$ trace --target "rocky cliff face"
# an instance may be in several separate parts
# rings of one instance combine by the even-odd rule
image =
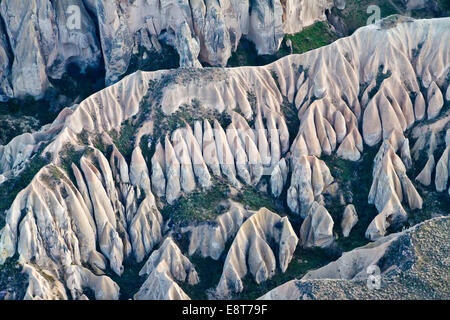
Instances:
[[[47,0],[34,0],[25,2],[4,0],[1,4],[0,14],[7,29],[0,28],[0,96],[5,99],[30,95],[38,98],[42,97],[50,85],[49,79],[60,79],[70,66],[75,66],[82,72],[88,68],[98,68],[103,62],[106,69],[106,85],[113,84],[127,72],[132,56],[142,48],[149,52],[157,54],[161,52],[161,42],[173,46],[180,55],[180,67],[201,67],[200,61],[215,66],[225,66],[232,52],[236,50],[240,39],[245,37],[254,42],[259,54],[273,54],[278,50],[285,33],[294,33],[315,22],[326,18],[324,12],[334,6],[334,1],[289,1],[272,0],[244,1],[228,0],[219,2],[211,0],[153,0],[123,1],[89,0],[66,0],[54,2]]]
[[[7,146],[0,146],[0,172],[4,183],[20,177],[35,159],[40,157],[46,161],[23,190],[18,193],[6,212],[5,223],[0,232],[0,265],[16,257],[30,277],[26,298],[70,298],[85,298],[90,288],[98,297],[118,298],[118,288],[111,278],[124,274],[124,261],[142,262],[150,255],[153,268],[139,296],[145,297],[151,288],[159,287],[158,298],[187,298],[181,283],[165,256],[176,256],[188,275],[191,268],[183,253],[218,259],[230,243],[219,284],[210,284],[218,295],[228,295],[245,290],[242,278],[249,273],[258,284],[287,270],[299,242],[303,247],[329,247],[336,239],[333,227],[339,224],[326,201],[338,186],[325,161],[327,156],[335,156],[350,162],[360,161],[366,149],[373,147],[379,150],[371,166],[371,189],[366,199],[379,213],[372,221],[362,211],[356,226],[365,229],[368,240],[381,239],[397,221],[402,221],[421,208],[424,202],[407,169],[416,164],[415,154],[427,150],[437,158],[435,181],[437,192],[447,190],[448,164],[448,66],[450,62],[449,37],[450,19],[413,20],[396,16],[359,30],[352,36],[338,41],[329,46],[300,55],[291,55],[264,67],[220,68],[190,68],[152,72],[138,72],[91,96],[77,105],[63,110],[55,121],[37,132],[16,137]],[[187,244],[175,237],[178,231],[159,210],[174,205],[197,190],[209,191],[219,182],[229,186],[232,193],[255,187],[278,198],[286,210],[283,216],[264,208],[254,213],[244,204],[229,203],[215,220],[187,227],[184,233],[190,232]],[[181,243],[166,243],[155,253],[163,238],[170,234]],[[292,227],[290,220],[303,221],[300,229]],[[416,140],[413,148],[409,149],[409,138]],[[344,224],[353,227],[354,216]],[[353,199],[347,199],[341,206],[349,205]],[[437,137],[428,140],[424,134]]]
[[[11,62],[11,83],[13,96],[18,97],[29,95],[36,97],[42,97],[49,85],[49,78],[60,79],[70,63],[76,64],[82,71],[89,67],[98,67],[101,57],[101,49],[95,35],[96,29],[94,23],[88,14],[81,0],[64,0],[53,3],[47,0],[34,0],[29,2],[1,1],[0,12],[6,27],[5,33],[1,36],[8,38],[14,58]],[[71,26],[70,15],[70,9],[74,10],[75,23]],[[9,66],[2,71],[8,72]]]

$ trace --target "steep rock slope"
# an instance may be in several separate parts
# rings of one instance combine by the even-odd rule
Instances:
[[[302,28],[320,20],[325,20],[325,10],[335,5],[333,0],[317,2],[309,0],[301,1],[259,0],[254,2],[229,0],[219,2],[210,0],[184,0],[180,1],[168,0],[109,1],[105,0],[63,0],[54,2],[49,0],[15,1],[6,0],[1,3],[0,12],[7,30],[0,29],[0,81],[2,99],[29,95],[39,98],[43,96],[50,84],[49,79],[61,79],[68,66],[76,66],[82,71],[89,67],[96,68],[100,67],[102,57],[106,70],[106,85],[112,84],[127,72],[132,56],[142,48],[150,53],[162,54],[161,42],[174,47],[180,56],[180,66],[185,67],[201,67],[199,60],[215,66],[225,66],[232,52],[236,50],[240,39],[244,36],[254,42],[259,54],[271,54],[277,51],[285,33],[299,32]],[[10,62],[7,54],[10,49],[14,57]]]
[[[175,281],[186,282],[192,285],[198,284],[199,280],[196,270],[190,261],[183,255],[178,247],[173,240],[169,237],[162,244],[160,248],[152,253],[140,272],[139,275],[148,275],[146,280],[134,297],[137,300],[187,300],[189,298]]]
[[[264,208],[263,208],[249,218],[240,228],[229,250],[225,261],[222,275],[216,290],[216,294],[221,297],[225,297],[231,292],[241,292],[243,289],[242,279],[249,271],[258,284],[272,277],[275,273],[278,265],[282,272],[285,272],[297,245],[298,239],[287,217],[282,218],[278,215]],[[275,257],[275,253],[278,253],[278,257]]]
[[[11,82],[14,97],[21,97],[28,95],[42,97],[49,85],[49,78],[60,79],[65,71],[69,63],[75,63],[82,71],[89,67],[98,67],[101,59],[101,50],[95,34],[95,26],[84,6],[82,0],[65,0],[53,2],[48,0],[16,1],[4,0],[0,6],[0,13],[5,23],[7,35],[14,58],[11,68]],[[70,9],[76,8],[75,24],[72,29]],[[8,68],[4,68],[2,72],[8,72]]]
[[[380,213],[371,223],[365,233],[368,238],[373,240],[385,234],[387,228],[392,224],[405,219],[407,214],[401,204],[402,200],[406,201],[411,209],[422,209],[422,199],[406,174],[406,169],[400,157],[394,151],[388,140],[385,140],[374,160],[373,177],[373,181],[369,195],[369,203],[374,204]]]
[[[157,204],[164,206],[197,189],[208,189],[218,177],[237,187],[260,184],[262,174],[270,177],[270,190],[279,195],[280,191],[297,190],[297,196],[291,198],[304,205],[303,211],[287,205],[295,213],[305,217],[314,201],[321,203],[321,194],[331,187],[333,179],[326,165],[319,157],[331,154],[353,161],[360,159],[365,144],[371,146],[383,142],[374,163],[373,191],[368,199],[376,204],[382,218],[376,218],[377,237],[382,236],[391,220],[386,213],[386,203],[396,204],[395,210],[403,214],[402,200],[412,208],[420,208],[420,197],[406,174],[406,167],[411,159],[408,140],[404,133],[427,114],[434,125],[446,126],[448,122],[441,123],[448,100],[440,107],[439,93],[448,92],[449,36],[450,19],[412,20],[400,17],[392,17],[361,29],[352,36],[306,54],[288,56],[268,66],[227,69],[193,68],[148,73],[138,72],[95,94],[74,107],[64,109],[53,123],[45,126],[38,132],[17,137],[5,146],[0,146],[0,173],[6,181],[20,177],[34,157],[45,156],[48,162],[36,175],[29,186],[19,193],[7,211],[5,225],[0,232],[0,263],[17,254],[22,264],[33,264],[49,273],[56,280],[50,283],[44,277],[38,281],[43,289],[35,292],[35,297],[55,296],[52,292],[68,286],[66,279],[72,265],[91,268],[99,275],[108,268],[119,275],[123,273],[123,261],[127,258],[143,261],[160,241],[162,220]],[[270,222],[272,213],[261,222],[268,232],[239,232],[235,242],[253,243],[245,234],[270,236],[277,234]],[[228,292],[228,282],[235,285],[235,291],[242,290],[241,278],[246,272],[226,272],[218,291]],[[273,259],[250,272],[260,281],[268,279],[274,267]],[[308,234],[328,235],[333,221],[328,220],[324,228],[308,228]],[[239,259],[225,264],[224,270],[238,270],[243,262]],[[226,241],[223,236],[225,229],[213,236],[217,243]],[[241,231],[251,227],[254,215],[240,226]],[[279,263],[283,271],[289,260],[287,254]],[[86,285],[79,282],[74,292],[81,292]],[[302,171],[308,171],[306,182],[300,179]],[[216,257],[219,253],[206,250],[204,254]],[[299,126],[292,130],[292,120],[299,120]],[[239,252],[235,248],[227,255],[236,256]],[[255,242],[267,249],[264,240]]]
[[[117,150],[113,150],[109,162],[98,149],[90,149],[79,160],[80,167],[72,163],[71,168],[74,181],[56,165],[49,165],[40,170],[30,185],[18,195],[7,215],[8,224],[2,231],[1,261],[17,252],[21,263],[30,264],[46,271],[48,276],[36,280],[42,289],[32,291],[35,295],[29,298],[47,298],[51,296],[48,291],[53,291],[55,286],[71,288],[76,293],[87,287],[96,286],[96,278],[89,273],[74,276],[83,280],[72,281],[70,275],[76,270],[79,274],[83,264],[100,275],[108,268],[120,276],[123,271],[123,262],[126,257],[133,257],[139,263],[161,239],[161,228],[162,218],[156,206],[154,197],[151,193],[146,165],[141,171],[138,165],[140,150],[136,149],[129,168],[125,160]],[[118,298],[118,288],[112,296]],[[75,299],[83,296],[71,295]],[[106,277],[107,281],[112,282],[110,278]]]

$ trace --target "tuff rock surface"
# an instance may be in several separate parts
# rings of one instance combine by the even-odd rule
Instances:
[[[407,219],[407,209],[420,210],[424,201],[408,175],[407,167],[414,164],[424,151],[437,159],[433,186],[440,191],[448,190],[448,122],[448,78],[446,72],[450,57],[448,36],[450,19],[415,20],[396,16],[358,30],[350,37],[342,39],[328,46],[299,55],[290,55],[267,66],[234,68],[189,68],[151,72],[137,72],[61,112],[54,122],[33,133],[19,136],[0,148],[0,174],[6,183],[20,177],[36,156],[45,158],[48,163],[38,170],[27,187],[19,192],[7,210],[0,234],[0,265],[16,256],[25,273],[30,275],[26,298],[85,299],[88,287],[99,297],[118,298],[120,293],[110,277],[123,274],[125,260],[141,262],[151,255],[166,235],[160,226],[170,224],[158,211],[163,207],[177,204],[195,190],[208,190],[218,180],[239,190],[249,187],[261,188],[278,197],[297,219],[304,220],[304,232],[297,235],[288,219],[265,209],[252,213],[244,207],[232,206],[210,226],[190,226],[189,253],[216,258],[223,253],[227,241],[231,243],[216,292],[224,296],[243,290],[242,279],[247,273],[260,283],[272,277],[277,266],[284,272],[292,258],[299,238],[302,243],[330,244],[333,221],[329,219],[322,196],[336,181],[322,157],[332,155],[353,162],[360,161],[367,145],[379,149],[372,166],[371,187],[368,200],[379,212],[365,233],[370,240],[383,239],[390,225]],[[157,297],[172,298],[188,298],[175,283],[168,263],[158,263],[146,285],[161,288]],[[289,120],[283,109],[291,106],[298,116],[299,126],[292,137],[288,128]],[[86,1],[89,11],[101,6],[101,1]],[[440,107],[439,91],[445,97],[444,106]],[[407,135],[416,142],[410,150]],[[143,137],[154,138],[148,147]],[[429,121],[419,122],[432,114]],[[169,252],[178,252],[172,245]]]
[[[137,300],[187,300],[189,298],[179,286],[176,281],[187,282],[191,285],[196,285],[199,281],[198,275],[194,267],[187,257],[184,256],[174,241],[169,236],[161,245],[159,249],[152,252],[152,253],[139,273],[140,276],[147,276],[146,280],[133,298]]]
[[[242,278],[249,272],[258,284],[272,277],[278,265],[282,272],[285,272],[297,245],[298,239],[287,217],[282,218],[278,215],[264,208],[254,214],[243,223],[238,232],[228,252],[224,265],[223,272],[216,290],[216,294],[221,297],[225,297],[231,292],[241,292],[243,288]],[[271,248],[270,243],[274,243],[277,248]],[[278,252],[278,256],[274,257],[276,252]]]
[[[89,68],[99,68],[102,59],[106,70],[106,86],[115,83],[127,72],[132,56],[142,48],[153,54],[161,54],[161,44],[165,43],[175,48],[180,58],[180,67],[201,67],[200,60],[214,66],[225,66],[233,51],[237,49],[240,39],[245,37],[254,43],[259,54],[273,54],[279,49],[284,33],[295,33],[317,21],[326,20],[325,11],[334,6],[334,0],[320,1],[269,0],[247,1],[228,0],[219,2],[208,0],[139,0],[135,1],[83,0],[64,0],[58,1],[42,0],[22,1],[6,0],[1,3],[0,12],[6,28],[0,28],[0,96],[2,100],[28,95],[41,98],[50,86],[49,79],[60,79],[70,65],[76,65],[82,72]],[[13,52],[14,60],[8,57],[9,50]]]

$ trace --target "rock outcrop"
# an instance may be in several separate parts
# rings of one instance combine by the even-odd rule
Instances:
[[[49,78],[60,79],[69,64],[76,65],[82,71],[89,67],[94,68],[100,66],[101,50],[96,35],[94,23],[87,12],[82,0],[66,0],[54,2],[47,0],[33,0],[28,2],[2,1],[0,8],[0,13],[5,23],[6,31],[14,58],[11,68],[11,80],[14,97],[22,97],[29,95],[36,97],[42,97],[49,86]],[[8,68],[2,71],[8,73]]]
[[[432,174],[435,167],[435,160],[433,155],[430,155],[424,167],[415,180],[426,186],[428,186],[431,184]]]
[[[134,299],[139,300],[188,300],[189,298],[179,286],[176,281],[186,282],[190,285],[195,285],[200,281],[195,268],[188,258],[183,255],[178,247],[172,239],[168,236],[159,249],[153,252],[139,273],[140,276],[148,276],[146,280],[138,292],[134,295]]]
[[[298,158],[294,155],[292,162],[293,171],[291,179],[291,185],[287,192],[287,204],[292,212],[299,214],[305,219],[310,212],[310,209],[314,201],[323,202],[323,198],[322,194],[332,183],[334,179],[331,175],[330,171],[324,161],[320,160],[314,156],[307,156],[303,155]]]
[[[313,204],[311,205],[307,216],[303,222],[300,231],[300,243],[303,247],[307,248],[316,247],[325,248],[330,246],[334,241],[333,230],[334,222],[331,216],[328,212],[323,206],[318,204],[317,202],[313,202]]]
[[[417,176],[415,180],[426,186],[433,185],[439,193],[447,190],[447,183],[449,176],[449,172],[450,128],[450,112],[447,110],[445,114],[434,122],[422,124],[419,124],[412,132],[413,136],[416,140],[413,150],[413,156],[415,160],[419,160],[421,157],[428,158],[421,172]],[[450,195],[450,185],[448,191]],[[442,153],[438,151],[442,149]]]
[[[140,262],[161,239],[161,228],[162,218],[156,206],[154,197],[150,191],[150,183],[145,165],[142,168],[140,149],[135,149],[129,168],[121,153],[113,148],[110,161],[97,149],[88,147],[79,161],[79,166],[73,163],[70,168],[74,181],[58,165],[50,164],[41,169],[28,187],[20,192],[7,213],[6,224],[0,235],[0,263],[17,252],[20,263],[37,265],[35,268],[44,270],[55,281],[45,283],[36,273],[36,281],[30,281],[29,290],[37,292],[29,297],[54,298],[67,298],[52,293],[59,286],[69,288],[73,299],[84,298],[82,289],[87,287],[100,291],[95,294],[97,298],[118,298],[118,289],[111,279],[106,276],[99,278],[85,269],[84,265],[100,274],[108,265],[119,276],[123,271],[123,260],[129,256]]]
[[[243,223],[238,232],[230,248],[226,258],[222,275],[216,290],[218,296],[225,297],[230,293],[237,292],[241,292],[243,288],[242,278],[249,272],[258,284],[272,277],[275,273],[277,266],[284,272],[285,272],[297,246],[298,239],[287,217],[282,218],[278,215],[264,208],[254,214]],[[271,248],[270,243],[274,243],[278,248]],[[276,258],[274,252],[279,252]]]
[[[70,266],[66,271],[67,278],[66,285],[73,299],[82,300],[88,300],[86,293],[86,289],[91,289],[96,300],[117,300],[119,296],[119,286],[107,276],[97,276],[87,269],[79,266]],[[67,299],[67,294],[64,286],[53,278],[53,276],[39,268],[26,263],[23,267],[23,272],[29,276],[29,284],[23,300],[54,300]]]
[[[436,166],[436,174],[435,183],[436,189],[438,192],[442,192],[446,190],[447,190],[447,183],[449,179],[450,175],[450,144],[448,144],[441,157],[437,163]],[[450,193],[450,186],[449,188],[449,195]]]
[[[232,238],[239,229],[246,218],[252,214],[252,212],[245,210],[241,204],[228,200],[226,212],[222,214],[213,221],[204,223],[194,227],[188,227],[183,230],[185,232],[190,232],[189,245],[189,255],[199,254],[203,257],[210,257],[215,260],[219,259],[223,251],[228,240]]]
[[[42,98],[50,84],[49,79],[60,79],[69,65],[78,67],[82,73],[87,68],[98,68],[103,57],[106,73],[106,86],[115,83],[127,72],[133,55],[142,48],[153,54],[161,54],[161,42],[174,47],[178,53],[181,67],[201,67],[200,60],[214,66],[225,66],[233,51],[237,49],[240,39],[244,37],[254,42],[259,54],[273,54],[278,50],[285,33],[295,33],[319,20],[326,20],[325,11],[334,6],[334,2],[329,0],[318,3],[314,1],[290,1],[270,0],[246,1],[226,0],[219,3],[207,0],[190,0],[176,1],[172,0],[128,1],[119,2],[103,0],[65,0],[54,2],[47,0],[34,0],[29,2],[3,1],[1,6],[0,13],[5,22],[6,30],[0,29],[0,96],[4,99],[29,95]],[[6,52],[12,51],[15,59],[9,61]],[[7,37],[12,45],[9,50]],[[11,75],[11,84],[7,81]]]
[[[449,246],[447,239],[450,226],[450,220],[447,216],[426,221],[402,232],[389,235],[363,247],[345,253],[337,260],[321,268],[309,272],[300,280],[292,280],[272,290],[259,299],[291,300],[332,299],[359,299],[363,300],[372,299],[394,299],[448,299],[447,262],[447,254]]]
[[[241,182],[248,185],[257,185],[263,175],[263,171],[272,172],[274,178],[271,184],[275,191],[280,194],[287,180],[288,173],[285,160],[279,158],[289,150],[286,140],[289,136],[283,118],[278,115],[280,129],[276,129],[275,123],[273,129],[267,129],[263,126],[254,130],[260,134],[255,135],[245,119],[233,111],[232,121],[225,131],[218,121],[214,121],[213,128],[207,118],[203,122],[203,127],[199,121],[195,122],[194,127],[197,128],[196,137],[191,127],[187,124],[184,128],[176,129],[172,134],[172,138],[166,137],[164,146],[158,142],[152,160],[152,183],[156,193],[160,197],[165,197],[168,203],[172,204],[184,194],[188,194],[197,188],[208,189],[211,185],[211,172],[216,176],[226,178],[234,187],[240,187]],[[270,137],[271,145],[265,147],[261,146],[260,141],[267,142],[266,131],[272,132]],[[262,153],[269,157],[265,167],[262,161]],[[273,120],[271,113],[267,118]],[[242,125],[249,128],[242,129]]]
[[[61,288],[68,288],[66,280],[72,265],[92,270],[97,277],[107,269],[121,275],[125,258],[143,261],[162,240],[161,225],[163,221],[156,204],[172,203],[194,189],[208,189],[216,177],[238,187],[245,185],[264,187],[263,175],[271,176],[267,190],[277,196],[287,192],[287,206],[295,213],[306,218],[313,203],[322,204],[322,195],[335,181],[320,156],[331,154],[349,160],[359,160],[363,151],[363,142],[371,146],[384,141],[374,161],[372,188],[368,199],[380,212],[368,228],[367,235],[372,241],[383,236],[391,223],[406,218],[405,203],[412,209],[421,208],[422,200],[406,174],[406,164],[425,148],[436,153],[439,190],[448,188],[448,150],[438,155],[448,122],[448,110],[443,107],[431,122],[421,126],[416,123],[437,110],[428,103],[449,87],[445,72],[450,60],[448,34],[450,19],[412,20],[395,16],[358,30],[350,37],[301,55],[290,55],[267,66],[234,68],[190,68],[152,72],[138,72],[62,111],[55,121],[37,132],[16,137],[7,146],[0,146],[0,174],[7,179],[19,178],[34,157],[44,157],[50,163],[37,172],[29,185],[18,194],[6,214],[5,225],[0,232],[0,264],[17,253],[21,263],[40,267],[56,280],[42,287],[49,296],[56,297]],[[283,271],[291,259],[297,240],[287,219],[263,211],[249,218],[241,225],[228,255],[218,292],[225,293],[242,291],[242,278],[249,272],[260,282],[270,278],[277,263]],[[300,124],[295,139],[289,135],[286,107],[297,109]],[[213,257],[220,255],[222,239],[214,250],[200,243],[192,246],[193,251]],[[219,232],[228,239],[240,223],[240,218]],[[141,149],[145,135],[164,139],[149,144],[144,156]],[[270,238],[280,247],[278,259],[268,242]],[[414,145],[411,149],[404,133],[411,128]],[[174,125],[169,129],[157,126],[161,118]],[[422,92],[431,86],[435,89],[429,100]],[[191,108],[196,100],[201,102],[200,107]],[[72,291],[82,298],[80,289]]]
[[[374,160],[373,175],[373,180],[370,191],[368,202],[375,205],[379,213],[370,224],[366,232],[366,237],[372,240],[374,240],[384,235],[388,227],[392,224],[398,223],[406,219],[407,214],[401,204],[404,200],[411,209],[421,209],[423,201],[412,183],[409,179],[406,173],[406,168],[401,159],[395,152],[389,140],[385,140],[381,146]]]
[[[353,227],[357,224],[358,220],[358,216],[355,208],[354,205],[350,204],[351,205],[347,205],[345,209],[342,217],[341,224],[342,233],[344,237],[348,237]]]

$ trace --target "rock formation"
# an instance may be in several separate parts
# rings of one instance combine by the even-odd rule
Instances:
[[[411,209],[422,209],[422,199],[406,174],[406,169],[401,159],[395,152],[389,140],[385,140],[381,146],[374,160],[373,175],[373,180],[368,198],[369,203],[374,204],[379,213],[371,223],[366,232],[366,237],[372,240],[384,235],[387,229],[390,225],[406,219],[407,214],[401,204],[404,200]]]
[[[187,300],[189,298],[175,281],[187,282],[191,285],[196,285],[199,281],[197,273],[194,267],[187,257],[183,255],[178,247],[170,237],[164,241],[159,249],[153,252],[139,273],[140,276],[148,275],[147,279],[137,293],[135,294],[134,299],[139,300]]]
[[[270,183],[272,195],[276,197],[280,196],[287,182],[289,170],[288,166],[288,162],[286,162],[285,158],[282,158],[276,166],[272,172],[270,179]]]
[[[228,240],[234,236],[248,216],[253,213],[245,210],[241,204],[228,200],[226,212],[222,214],[213,221],[209,222],[193,227],[188,227],[183,230],[186,232],[190,232],[189,255],[192,255],[197,253],[203,257],[210,257],[215,260],[219,259],[223,251]]]
[[[437,120],[431,123],[421,124],[414,128],[412,133],[414,138],[416,138],[416,142],[413,148],[413,156],[415,160],[419,160],[422,157],[426,158],[427,160],[421,172],[417,176],[415,180],[426,186],[433,184],[437,191],[440,192],[447,190],[447,183],[449,175],[449,166],[450,134],[450,113],[448,110],[445,114]],[[450,195],[450,186],[448,189]],[[438,151],[442,149],[442,153]]]
[[[69,129],[79,135],[82,125],[89,132],[108,132],[139,112],[139,103],[147,93],[149,82],[166,81],[163,92],[151,92],[147,98],[150,104],[161,104],[161,109],[165,115],[170,115],[183,105],[190,105],[194,99],[201,101],[204,110],[229,111],[239,111],[248,122],[254,119],[255,128],[260,126],[260,117],[265,120],[265,129],[270,130],[274,123],[279,132],[281,152],[291,149],[293,155],[319,156],[333,152],[347,159],[359,159],[362,148],[362,136],[367,144],[373,145],[385,138],[390,138],[393,129],[401,135],[414,121],[422,119],[427,105],[418,88],[431,85],[430,74],[439,74],[448,59],[446,41],[440,41],[448,24],[448,19],[436,19],[416,21],[404,21],[405,18],[392,18],[398,26],[384,30],[380,24],[363,28],[350,38],[341,40],[329,46],[303,54],[300,63],[297,55],[286,57],[270,65],[262,67],[247,67],[224,70],[181,70],[150,73],[139,72],[108,88],[88,98],[73,110],[63,110],[64,115],[53,124],[50,139],[58,134],[58,143],[51,143],[45,150],[50,151],[61,148],[63,138],[60,132],[64,132],[64,141],[70,139]],[[299,109],[300,126],[298,135],[290,147],[286,127],[280,109],[284,96]],[[256,134],[240,135],[244,151],[258,148],[262,164],[267,165],[269,156],[260,154],[266,150],[265,143],[267,136],[261,131]],[[415,41],[404,45],[405,53],[392,54],[394,63],[384,59],[396,40],[406,38],[408,34]],[[386,117],[391,121],[377,121],[374,108],[383,105],[375,101],[388,100],[390,107],[385,110],[396,110],[394,115]],[[416,52],[418,64],[412,65],[406,53],[417,49],[424,30],[428,30],[427,43]],[[409,89],[417,96],[413,105],[404,83],[408,83]],[[235,128],[242,128],[242,120],[233,115]],[[442,77],[433,80],[441,89],[445,81]],[[339,68],[346,77],[336,78],[335,68]],[[271,162],[275,167],[279,160],[276,152],[274,157],[270,156]],[[383,80],[373,97],[371,92],[377,90],[377,79],[389,76]],[[255,95],[255,102],[250,103],[247,95],[248,91]],[[358,94],[361,83],[369,83],[367,87]],[[401,73],[405,77],[402,85],[397,81]],[[360,49],[361,44],[371,43],[364,50]],[[40,138],[51,129],[47,129],[39,134]],[[394,104],[396,100],[403,101],[404,105]],[[359,132],[358,125],[361,121],[363,131]],[[442,54],[432,55],[431,49]],[[104,106],[100,115],[99,109],[98,105]],[[114,117],[112,112],[119,111],[118,116]],[[409,66],[400,70],[396,66]],[[203,130],[204,140],[208,130]],[[278,148],[275,139],[274,152]],[[423,59],[431,55],[434,59]],[[198,128],[198,124],[191,124],[194,128]],[[253,145],[246,136],[252,138]],[[418,77],[422,79],[421,83],[417,82]],[[378,43],[384,43],[381,49]],[[211,170],[217,173],[217,167]],[[251,160],[258,161],[258,156]],[[108,99],[112,95],[116,99]],[[266,121],[272,117],[274,121]],[[272,75],[276,75],[277,82]]]
[[[313,203],[310,207],[308,214],[302,224],[300,231],[300,243],[304,248],[319,247],[324,248],[328,247],[332,244],[334,240],[333,231],[334,222],[331,216],[328,212],[323,206],[318,204],[317,202],[313,202]]]
[[[292,212],[299,214],[305,219],[310,212],[310,208],[314,201],[321,201],[322,194],[333,181],[334,180],[329,170],[324,161],[320,160],[314,156],[300,156],[300,158],[296,158],[295,154],[292,163],[293,171],[291,179],[291,185],[287,192],[287,203]]]
[[[393,222],[407,218],[404,204],[413,209],[420,209],[423,201],[406,173],[406,168],[425,150],[437,160],[434,184],[441,192],[448,189],[448,139],[443,132],[448,129],[448,80],[446,72],[450,59],[448,33],[450,18],[416,20],[395,16],[358,30],[350,37],[301,55],[290,55],[267,66],[234,68],[187,68],[150,72],[137,72],[61,112],[54,122],[34,133],[21,135],[0,148],[0,173],[6,181],[18,178],[36,157],[45,158],[48,163],[37,172],[28,186],[18,193],[6,214],[5,224],[0,231],[0,264],[17,253],[20,262],[37,270],[30,282],[30,297],[85,298],[83,288],[99,288],[99,297],[117,297],[116,286],[105,278],[95,278],[107,271],[122,275],[124,259],[143,261],[161,241],[163,218],[157,210],[196,189],[209,189],[217,178],[233,186],[265,187],[282,202],[286,191],[286,206],[294,213],[306,219],[303,235],[304,243],[329,244],[332,222],[327,215],[322,196],[336,183],[321,156],[331,155],[358,162],[364,150],[363,142],[370,146],[382,143],[374,162],[369,202],[375,205],[379,213],[367,230],[367,237],[372,240],[382,237]],[[249,272],[259,283],[271,277],[277,265],[285,272],[297,244],[297,238],[288,220],[263,209],[243,222],[247,213],[233,208],[216,220],[220,228],[202,227],[192,229],[190,252],[215,258],[223,251],[223,245],[239,229],[228,254],[217,292],[224,294],[242,291],[242,278]],[[169,289],[161,291],[171,297],[185,297],[167,274],[167,267],[156,268],[160,275],[150,280],[156,285],[164,281]],[[292,107],[300,120],[298,130],[287,130],[292,121],[284,111]],[[90,11],[101,5],[100,1],[86,1]],[[155,138],[145,151],[143,136]],[[214,248],[203,243],[203,238],[216,240]],[[414,146],[410,149],[405,133],[410,131]],[[70,288],[67,279],[73,271],[77,270]],[[441,108],[439,91],[446,100]],[[157,21],[149,20],[148,25],[158,27]],[[56,281],[43,282],[48,274]],[[430,122],[417,123],[431,115]],[[164,10],[173,3],[166,0]],[[82,270],[91,269],[94,277]],[[47,273],[39,276],[39,268]]]
[[[432,173],[435,167],[435,160],[433,155],[430,155],[424,167],[420,173],[416,178],[415,180],[428,187],[431,183],[432,175]]]
[[[73,163],[71,167],[75,182],[59,167],[52,164],[41,169],[28,187],[20,192],[7,213],[6,225],[1,232],[1,262],[18,252],[20,262],[27,264],[33,263],[39,268],[45,270],[55,281],[47,283],[36,274],[36,282],[30,282],[30,290],[40,292],[30,296],[38,298],[55,297],[52,292],[59,286],[70,288],[73,299],[83,298],[83,287],[99,288],[98,297],[118,298],[118,290],[110,278],[106,276],[100,279],[82,267],[87,266],[99,273],[106,269],[108,262],[110,268],[119,276],[123,271],[123,259],[133,256],[136,261],[141,261],[161,239],[161,228],[162,218],[156,206],[154,197],[151,193],[149,180],[145,178],[145,167],[140,169],[139,159],[140,149],[134,149],[129,171],[126,161],[115,148],[109,162],[99,150],[89,147],[79,161],[79,166]],[[103,289],[106,284],[110,290]]]
[[[443,153],[436,166],[436,175],[435,182],[436,190],[439,192],[445,191],[447,188],[447,184],[449,177],[450,173],[449,169],[450,165],[450,155],[449,157],[450,151],[450,145],[448,145]]]
[[[0,96],[4,99],[29,95],[36,97],[42,97],[50,85],[49,79],[60,79],[69,65],[76,65],[82,72],[88,68],[98,68],[102,57],[106,70],[106,84],[110,85],[119,80],[127,71],[133,55],[141,48],[152,54],[161,54],[161,42],[174,47],[179,54],[181,67],[201,67],[200,60],[214,66],[225,66],[232,52],[236,50],[241,38],[245,37],[254,42],[259,54],[274,54],[279,48],[284,34],[298,32],[317,21],[326,20],[325,11],[334,6],[334,1],[329,0],[318,3],[310,0],[301,1],[259,0],[255,2],[230,0],[220,2],[205,0],[123,1],[119,3],[103,0],[65,0],[54,2],[47,0],[35,0],[25,3],[10,0],[2,2],[0,13],[5,23],[6,30],[0,29]],[[7,38],[11,44],[11,50],[15,58],[11,62],[6,54],[9,49]],[[11,75],[11,83],[7,80]]]
[[[14,96],[14,95],[9,78],[10,76],[10,58],[8,54],[9,47],[8,40],[4,31],[3,26],[0,26],[0,101],[2,102],[7,101]]]
[[[67,278],[66,283],[67,288],[72,298],[79,300],[88,300],[85,289],[91,289],[96,300],[117,300],[119,296],[119,286],[107,276],[97,276],[87,269],[82,267],[73,265],[69,267],[65,270]],[[37,268],[32,265],[25,264],[22,271],[29,276],[29,284],[23,300],[56,300],[68,298],[64,286],[58,282],[54,283],[53,276],[42,270],[38,266]]]
[[[226,258],[222,275],[216,290],[218,296],[226,296],[231,292],[241,292],[243,288],[242,278],[249,272],[258,284],[272,277],[275,273],[277,266],[284,272],[285,272],[296,248],[298,239],[287,217],[282,218],[276,214],[264,208],[263,208],[249,218],[240,228],[230,248]],[[269,243],[274,243],[278,248],[271,248]],[[276,258],[274,252],[279,252]]]
[[[198,187],[208,189],[211,185],[211,176],[208,169],[216,176],[224,176],[233,186],[240,187],[240,181],[248,185],[257,185],[261,178],[264,170],[271,170],[274,166],[277,171],[273,173],[272,188],[277,188],[280,194],[287,180],[287,169],[285,159],[280,160],[281,155],[286,153],[288,145],[285,141],[289,136],[283,118],[278,118],[281,124],[280,130],[274,129],[271,138],[271,146],[267,148],[261,148],[270,158],[266,166],[262,164],[260,151],[257,146],[260,140],[240,128],[243,124],[253,133],[245,119],[235,112],[231,124],[224,130],[218,121],[214,121],[213,128],[206,118],[203,123],[203,127],[198,121],[193,125],[197,128],[197,139],[188,123],[184,128],[173,131],[171,141],[167,135],[163,148],[161,143],[157,144],[152,160],[152,181],[156,194],[160,197],[165,197],[170,205],[184,193],[190,193]],[[262,127],[254,130],[261,131],[262,140],[266,141],[265,132],[271,130]],[[282,139],[282,148],[279,144]],[[202,149],[199,142],[201,140]],[[276,174],[280,175],[277,179]]]
[[[0,13],[5,23],[7,36],[11,45],[11,50],[15,58],[11,68],[11,80],[14,97],[22,97],[26,95],[31,95],[35,97],[42,97],[49,85],[49,78],[60,79],[70,63],[77,65],[82,72],[88,67],[98,67],[101,59],[101,49],[95,35],[95,25],[86,10],[82,0],[62,0],[54,3],[48,0],[33,0],[28,2],[2,1],[0,8]],[[9,72],[7,68],[1,72]]]

